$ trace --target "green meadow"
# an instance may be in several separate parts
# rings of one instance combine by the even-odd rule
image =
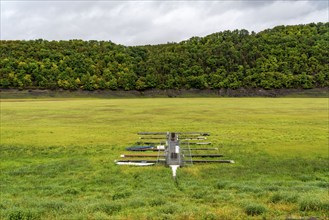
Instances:
[[[1,140],[0,157],[1,165],[0,182],[1,186],[0,219],[221,219],[301,219],[313,217],[320,219],[328,219],[329,202],[328,133],[328,98],[160,98],[118,99],[92,98],[25,98],[23,99],[1,99]],[[177,184],[172,178],[170,169],[162,166],[144,167],[134,167],[118,166],[113,163],[115,159],[138,140],[138,131],[204,131],[212,133],[209,139],[225,159],[235,160],[235,164],[199,164],[178,169]]]

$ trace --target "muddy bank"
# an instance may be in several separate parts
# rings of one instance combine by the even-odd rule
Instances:
[[[89,97],[112,98],[123,98],[146,97],[328,97],[329,93],[328,88],[304,89],[274,89],[270,90],[250,88],[241,88],[236,90],[230,89],[209,89],[205,90],[193,89],[186,90],[186,89],[177,90],[171,89],[165,90],[151,89],[153,90],[137,91],[135,90],[131,91],[115,90],[117,91],[107,90],[86,91],[80,90],[73,91],[65,90],[43,90],[35,89],[28,90],[6,89],[1,89],[0,92],[1,98],[6,98],[51,97]]]

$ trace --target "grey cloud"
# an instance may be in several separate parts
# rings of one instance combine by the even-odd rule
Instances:
[[[317,9],[322,9],[327,8],[328,10],[329,5],[329,1],[325,0],[316,0],[312,1],[312,2]]]
[[[88,40],[92,39],[101,40],[110,40],[116,43],[128,45],[154,44],[185,40],[193,36],[201,36],[229,29],[245,29],[257,31],[277,25],[293,24],[328,21],[328,1],[311,1],[306,1],[121,1],[9,1],[1,2],[1,39],[31,39],[42,38],[50,40],[81,39]]]

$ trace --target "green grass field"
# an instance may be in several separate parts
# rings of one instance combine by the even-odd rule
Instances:
[[[313,217],[328,219],[329,202],[328,195],[329,179],[328,156],[328,99],[322,98],[153,98],[137,99],[41,98],[37,99],[1,99],[1,150],[0,154],[1,168],[0,180],[1,190],[0,215],[1,219],[263,219],[277,219]],[[234,159],[236,164],[207,164],[185,167],[178,170],[178,185],[172,179],[170,169],[160,166],[140,168],[116,166],[113,161],[137,140],[139,131],[207,131],[211,133],[210,140],[219,148],[219,152],[225,155],[224,159]]]

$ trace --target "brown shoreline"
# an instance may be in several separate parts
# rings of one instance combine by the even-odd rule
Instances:
[[[299,97],[329,97],[329,88],[301,89],[273,89],[269,90],[254,88],[240,88],[235,90],[231,89],[207,89],[203,90],[195,89],[178,89],[180,90],[170,89],[162,90],[156,89],[141,91],[131,90],[133,91],[115,90],[97,90],[93,91],[77,90],[72,91],[68,90],[51,90],[31,89],[27,90],[11,89],[0,89],[0,94],[1,98],[6,98],[51,97],[88,97],[111,98],[120,98],[159,97],[230,97]]]

